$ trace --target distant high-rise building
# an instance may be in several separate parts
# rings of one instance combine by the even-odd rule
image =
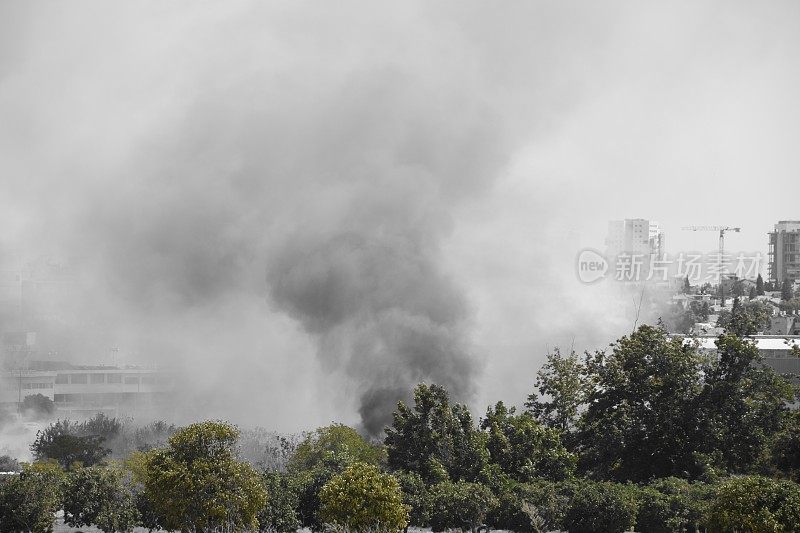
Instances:
[[[614,257],[621,254],[662,256],[664,252],[664,233],[660,228],[658,222],[645,219],[610,220],[608,227],[608,235],[606,239],[606,252],[609,257]]]
[[[785,278],[791,281],[800,280],[800,221],[781,221],[774,226],[774,231],[769,233],[769,269],[768,274],[769,280],[776,284],[782,283]]]

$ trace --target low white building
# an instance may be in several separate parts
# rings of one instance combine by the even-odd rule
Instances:
[[[25,370],[9,372],[0,375],[0,404],[17,404],[27,396],[41,394],[53,400],[61,417],[78,417],[99,412],[104,412],[114,416],[133,413],[143,406],[147,406],[169,394],[174,389],[174,378],[172,374],[153,369],[134,367],[78,367],[64,364],[62,368],[43,370]]]
[[[777,372],[782,373],[793,373],[800,374],[800,357],[795,356],[791,351],[793,346],[800,346],[800,336],[756,335],[757,336],[747,337],[755,343],[766,365],[772,368]],[[700,344],[700,348],[709,351],[716,351],[715,341],[717,340],[717,336],[700,336],[695,338]]]

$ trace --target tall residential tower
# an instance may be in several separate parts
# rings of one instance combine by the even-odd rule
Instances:
[[[781,221],[774,225],[774,231],[769,233],[769,267],[768,276],[770,281],[777,285],[788,279],[793,282],[800,279],[800,221]]]
[[[664,233],[660,228],[658,222],[643,219],[610,220],[608,227],[608,235],[606,239],[606,252],[608,257],[612,258],[622,254],[640,255],[661,257],[664,252]]]

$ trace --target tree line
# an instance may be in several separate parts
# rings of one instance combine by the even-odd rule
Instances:
[[[434,384],[416,386],[411,403],[399,402],[381,442],[367,440],[351,427],[335,424],[307,434],[300,441],[282,440],[269,443],[283,460],[257,466],[241,458],[240,431],[226,422],[210,421],[179,428],[164,426],[157,441],[113,461],[103,439],[114,431],[114,420],[98,417],[83,425],[59,421],[38,435],[32,446],[37,461],[23,466],[22,474],[0,480],[0,531],[51,531],[55,511],[63,510],[65,523],[77,527],[93,524],[104,531],[128,531],[137,525],[151,530],[210,531],[252,530],[286,532],[306,527],[314,531],[399,531],[410,526],[430,528],[434,531],[496,529],[531,532],[561,529],[573,532],[647,531],[652,532],[739,532],[794,531],[800,523],[800,414],[795,407],[800,393],[792,376],[781,376],[762,364],[755,345],[733,330],[719,337],[716,352],[706,352],[690,339],[670,337],[661,327],[643,326],[604,350],[584,354],[552,352],[536,376],[533,392],[521,411],[497,401],[476,421],[467,406],[452,401],[447,390]]]

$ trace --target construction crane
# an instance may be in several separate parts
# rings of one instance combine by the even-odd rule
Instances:
[[[724,239],[725,233],[730,231],[737,232],[741,231],[741,227],[719,226],[686,226],[682,228],[682,230],[695,231],[712,231],[719,232],[719,251],[718,264],[720,280],[720,290],[723,308],[725,305],[725,299],[724,292],[722,289],[722,279],[724,275],[724,263],[723,259],[724,255]]]

